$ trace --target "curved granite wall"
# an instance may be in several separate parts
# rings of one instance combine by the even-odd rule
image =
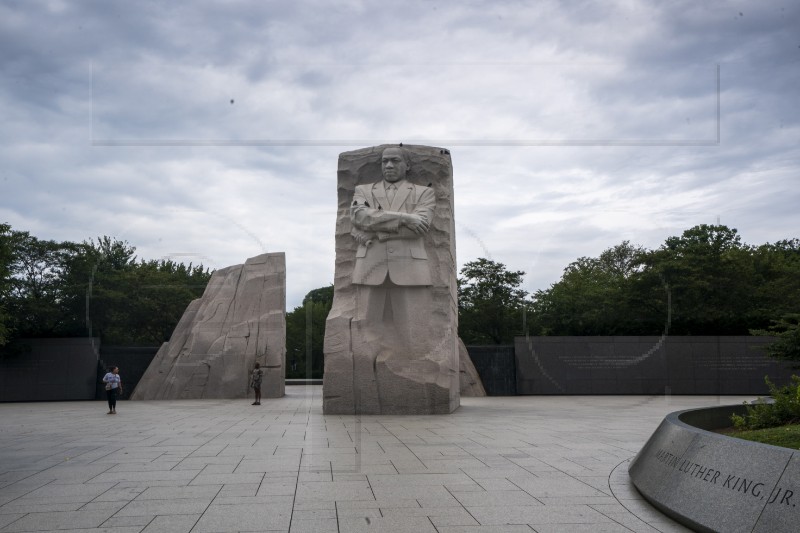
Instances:
[[[744,412],[743,405],[675,412],[666,417],[630,465],[629,474],[633,483],[646,499],[669,516],[698,531],[741,532],[797,532],[800,521],[800,451],[742,440],[715,433],[707,430],[730,426],[730,414]]]

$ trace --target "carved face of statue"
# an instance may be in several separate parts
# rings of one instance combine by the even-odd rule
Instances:
[[[382,158],[382,172],[385,179],[390,182],[395,182],[405,178],[408,169],[408,165],[400,148],[388,148],[383,151]]]

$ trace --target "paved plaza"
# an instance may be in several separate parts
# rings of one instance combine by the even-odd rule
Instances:
[[[117,415],[107,415],[105,402],[28,403],[0,404],[0,532],[63,531],[123,533],[154,532],[424,532],[454,533],[657,532],[688,531],[645,503],[628,481],[627,465],[667,413],[687,408],[737,403],[753,397],[679,396],[508,397],[462,398],[462,406],[450,416],[323,416],[320,386],[290,386],[284,399],[265,399],[259,407],[245,400],[120,401]]]

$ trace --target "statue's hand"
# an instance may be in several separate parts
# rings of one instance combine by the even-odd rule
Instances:
[[[429,223],[426,219],[419,215],[413,214],[403,214],[403,216],[401,219],[401,223],[417,234],[422,234],[428,231],[429,227]]]
[[[351,234],[359,245],[364,245],[369,246],[371,243],[372,235],[358,230],[352,230]]]

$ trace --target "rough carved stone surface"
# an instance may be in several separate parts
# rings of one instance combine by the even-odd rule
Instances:
[[[249,388],[249,378],[255,362],[259,362],[265,371],[262,383],[262,397],[283,397],[285,388],[285,254],[281,252],[263,254],[249,259],[244,263],[215,271],[202,297],[190,303],[168,342],[163,344],[139,383],[131,398],[139,400],[163,399],[244,398],[253,393]]]
[[[340,153],[338,169],[338,206],[336,226],[336,257],[333,306],[326,322],[323,409],[326,414],[448,414],[459,406],[459,362],[457,328],[457,301],[452,171],[448,150],[422,146],[406,146],[404,150],[410,166],[401,190],[395,195],[371,185],[382,181],[382,158],[387,145]],[[401,212],[426,218],[432,213],[429,223],[414,233],[396,223]],[[366,221],[358,228],[353,221],[362,215]],[[354,269],[359,283],[353,283]]]
[[[461,397],[483,397],[487,395],[482,383],[481,379],[471,359],[466,347],[459,337],[458,341],[459,349],[460,390]]]

